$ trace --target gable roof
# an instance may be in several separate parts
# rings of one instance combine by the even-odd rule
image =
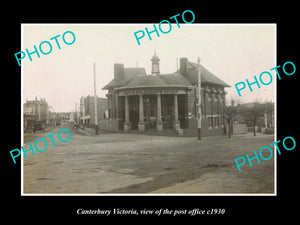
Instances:
[[[174,86],[187,87],[198,84],[198,75],[199,65],[193,62],[187,61],[187,72],[186,76],[180,73],[180,68],[174,73],[163,74],[157,75],[147,75],[144,67],[130,67],[124,68],[124,75],[125,81],[117,83],[115,79],[112,80],[106,85],[101,89],[105,90],[117,87],[123,88],[144,87],[151,87]],[[223,87],[230,87],[230,86],[208,70],[204,66],[200,65],[201,75],[201,84],[211,84]]]
[[[144,67],[126,67],[125,69],[124,67],[124,72],[125,80],[127,80],[127,81],[138,75],[146,75],[146,72]]]
[[[125,84],[133,78],[137,76],[138,75],[146,75],[146,73],[145,68],[141,67],[126,67],[128,68],[124,68],[124,73],[125,81],[122,83],[117,83],[115,79],[111,80],[108,84],[103,87],[102,90],[105,90],[119,86],[121,86]]]
[[[183,76],[180,74],[174,73],[170,73],[170,74],[150,75],[139,75],[135,76],[135,77],[122,87],[123,88],[144,87],[158,87],[167,86],[165,87],[172,86],[178,86],[185,87],[192,86],[190,82]]]
[[[201,77],[201,83],[206,84],[212,84],[225,87],[230,87],[230,86],[212,73],[203,66],[200,63]],[[199,65],[195,63],[188,61],[187,60],[187,64],[188,72],[186,76],[189,81],[193,84],[197,84],[198,82],[198,75]],[[176,71],[176,73],[180,73],[180,69]]]

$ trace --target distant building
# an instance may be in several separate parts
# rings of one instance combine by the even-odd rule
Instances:
[[[51,114],[51,122],[52,120],[51,124],[56,125],[61,125],[62,122],[65,122],[70,120],[71,118],[71,113],[69,112],[54,112],[52,113]]]
[[[114,79],[102,88],[107,91],[109,117],[116,122],[113,123],[109,122],[103,124],[107,129],[116,130],[137,130],[142,131],[150,129],[161,131],[168,129],[173,129],[177,131],[184,129],[184,135],[193,136],[197,136],[197,100],[198,70],[201,69],[201,78],[202,118],[202,130],[203,136],[220,135],[225,135],[224,122],[225,92],[224,88],[230,86],[224,82],[201,65],[199,69],[198,64],[191,62],[186,58],[180,58],[180,68],[176,72],[165,74],[160,74],[159,65],[160,60],[155,53],[151,60],[152,62],[152,74],[147,75],[144,68],[125,68],[123,64],[114,64]]]
[[[90,127],[94,127],[95,125],[95,107],[94,96],[91,96],[89,95],[85,97],[81,97],[80,102],[80,106],[79,111],[80,115],[79,116],[80,120],[80,124],[85,124],[85,126]],[[97,100],[97,113],[98,120],[104,119],[105,117],[105,113],[107,110],[107,99],[98,97]]]
[[[44,125],[48,125],[50,122],[50,114],[49,107],[47,102],[44,98],[40,98],[40,100],[36,99],[38,98],[36,96],[35,100],[27,100],[23,105],[23,124],[25,132],[28,132],[33,130],[33,128],[35,121],[39,121]]]

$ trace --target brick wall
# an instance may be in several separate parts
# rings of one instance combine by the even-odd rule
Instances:
[[[99,128],[100,130],[111,131],[119,131],[119,121],[115,119],[103,119],[99,120]]]
[[[207,118],[202,118],[201,123],[201,135],[202,137],[217,136],[225,136],[225,129],[224,127],[212,128],[208,128],[208,122]],[[188,128],[184,129],[183,130],[183,136],[192,137],[197,137],[198,133],[198,126],[197,119],[194,117],[188,119]]]

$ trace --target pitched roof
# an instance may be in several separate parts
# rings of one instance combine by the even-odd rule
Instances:
[[[185,77],[178,73],[172,73],[168,74],[164,74],[158,75],[165,81],[166,81],[167,84],[171,85],[188,86],[192,86],[191,82]]]
[[[188,71],[186,76],[180,74],[180,68],[174,73],[155,75],[146,75],[145,68],[141,68],[131,67],[124,68],[124,74],[125,80],[121,83],[117,83],[115,79],[111,80],[107,85],[102,88],[103,90],[118,87],[126,88],[141,87],[152,87],[173,86],[177,86],[186,87],[194,85],[198,83],[198,75],[199,65],[193,62],[187,61],[187,67]],[[215,75],[206,69],[204,66],[200,65],[201,73],[201,83],[206,84],[212,84],[224,87],[231,87]]]
[[[125,84],[133,78],[137,76],[138,75],[146,75],[146,73],[145,68],[141,67],[126,67],[128,68],[124,68],[124,73],[125,81],[122,83],[117,83],[115,79],[112,80],[106,85],[102,88],[103,90],[116,87],[119,86],[121,86]]]
[[[106,90],[112,88],[116,86],[116,83],[114,79],[112,80],[106,85],[102,88],[102,90]]]
[[[125,85],[122,88],[144,87],[160,87],[167,86],[165,87],[172,86],[177,86],[186,87],[191,86],[191,84],[185,77],[180,74],[174,73],[169,73],[171,74],[150,75],[138,75],[136,76]]]
[[[230,86],[212,73],[205,68],[204,66],[200,65],[201,73],[201,83],[204,83],[217,85],[225,87],[230,87]],[[199,65],[195,63],[188,61],[187,64],[188,72],[186,78],[193,84],[197,84],[198,82],[198,75]],[[180,69],[176,71],[176,73],[180,73]]]
[[[145,68],[141,67],[128,67],[124,68],[124,70],[125,80],[129,80],[137,75],[146,75],[146,73]]]

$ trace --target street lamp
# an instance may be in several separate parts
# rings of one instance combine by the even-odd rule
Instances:
[[[200,58],[199,56],[197,61],[198,65],[198,69],[199,67],[198,72],[198,105],[197,103],[198,108],[198,112],[197,116],[198,122],[198,140],[201,140],[201,73],[200,69],[201,71],[200,64]]]

